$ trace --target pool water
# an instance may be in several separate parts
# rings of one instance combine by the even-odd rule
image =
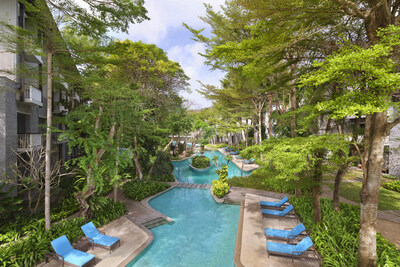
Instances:
[[[217,168],[213,161],[211,163],[211,167],[207,170],[200,173],[192,171],[189,166],[191,163],[191,159],[185,159],[187,160],[173,162],[174,168],[174,174],[178,181],[184,183],[209,184],[211,184],[211,180],[212,181],[219,178],[216,172]],[[231,178],[235,176],[247,176],[252,172],[248,171],[243,171],[242,175],[241,169],[237,167],[233,162],[229,162],[228,167],[228,177]],[[221,152],[217,151],[205,151],[203,155],[211,159],[215,156],[219,157],[218,158],[218,165],[220,169],[223,165],[227,163],[224,156]]]
[[[155,267],[221,267],[234,266],[234,251],[240,206],[216,203],[212,198],[208,190],[183,188],[174,188],[149,201],[149,204],[155,209],[166,215],[175,221],[171,224],[167,224],[151,229],[154,236],[153,242],[140,254],[131,262],[126,266]]]

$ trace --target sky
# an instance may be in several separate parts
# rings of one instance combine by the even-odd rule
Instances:
[[[204,58],[197,53],[204,53],[205,47],[203,44],[191,40],[191,34],[182,24],[183,22],[196,29],[205,28],[205,33],[211,29],[198,16],[205,16],[205,8],[203,3],[211,3],[215,10],[221,10],[220,7],[226,0],[145,0],[145,6],[148,12],[147,15],[151,20],[140,23],[131,25],[128,34],[118,34],[117,37],[122,40],[127,39],[134,41],[140,41],[150,44],[154,44],[163,49],[167,54],[170,60],[178,62],[190,80],[191,93],[182,93],[181,96],[188,100],[189,105],[191,109],[197,109],[211,106],[212,103],[195,90],[201,88],[199,79],[202,83],[219,86],[220,80],[224,75],[220,70],[211,71],[209,66],[204,65]]]

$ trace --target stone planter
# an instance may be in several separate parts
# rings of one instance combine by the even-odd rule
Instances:
[[[211,165],[208,167],[203,169],[199,169],[194,167],[190,164],[189,166],[192,171],[195,172],[199,173],[207,171],[210,167],[211,169]]]

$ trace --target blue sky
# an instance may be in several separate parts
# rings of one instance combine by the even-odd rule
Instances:
[[[224,0],[145,0],[145,6],[148,12],[149,21],[145,21],[139,24],[135,24],[130,27],[129,34],[118,34],[118,39],[130,39],[134,41],[140,40],[146,43],[154,44],[166,51],[169,58],[174,61],[179,62],[188,77],[190,77],[191,93],[182,93],[183,97],[188,100],[188,105],[193,109],[211,106],[211,102],[203,98],[196,90],[201,88],[198,80],[205,84],[210,84],[219,86],[219,80],[223,77],[223,73],[219,71],[211,71],[209,66],[204,65],[204,58],[197,54],[204,52],[204,45],[191,40],[191,33],[181,25],[183,21],[196,29],[204,28],[208,29],[208,25],[203,23],[199,17],[205,15],[205,9],[203,2],[212,4],[215,10],[220,10],[220,5],[224,4]]]

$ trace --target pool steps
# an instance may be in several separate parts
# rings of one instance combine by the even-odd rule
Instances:
[[[151,229],[167,223],[169,223],[169,221],[162,217],[159,217],[153,220],[149,221],[148,221],[142,224],[148,229]]]

